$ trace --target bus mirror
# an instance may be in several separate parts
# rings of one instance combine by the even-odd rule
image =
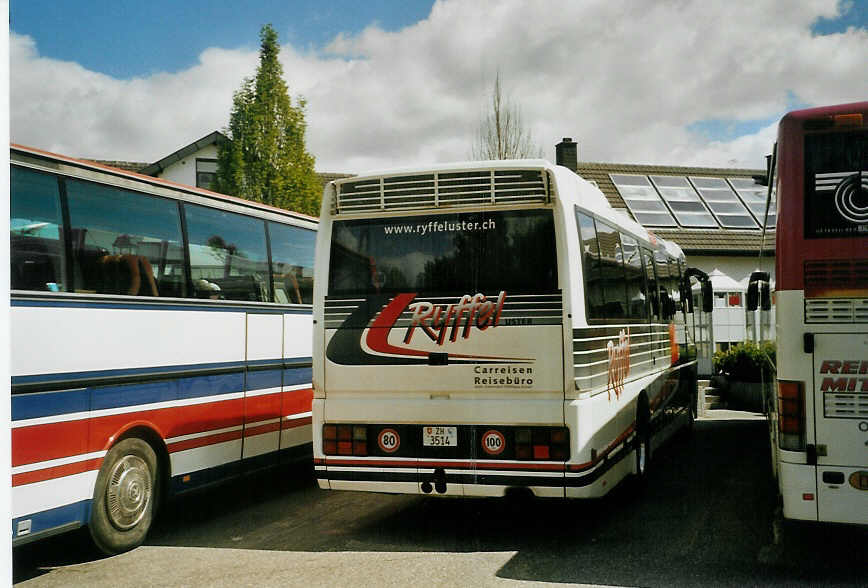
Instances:
[[[683,280],[681,283],[681,299],[683,303],[683,308],[685,313],[690,314],[694,313],[692,294],[689,282],[689,280]]]
[[[707,313],[712,312],[713,308],[713,294],[712,285],[710,281],[703,281],[701,286],[702,298],[702,311]]]
[[[756,311],[758,304],[758,282],[750,282],[747,289],[746,297],[747,311]]]
[[[660,312],[661,316],[664,320],[668,320],[670,318],[674,315],[672,302],[668,292],[665,290],[661,289],[659,294],[660,298]]]
[[[761,305],[762,310],[770,310],[771,306],[769,283],[770,278],[768,272],[756,271],[751,273],[748,284],[747,295],[747,311],[755,311]]]
[[[770,286],[768,282],[763,282],[761,286],[760,305],[761,310],[767,311],[771,309],[771,305]]]

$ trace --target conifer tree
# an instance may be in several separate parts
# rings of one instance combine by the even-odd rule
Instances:
[[[254,78],[245,78],[240,89],[234,92],[229,124],[224,132],[231,140],[218,145],[218,169],[214,188],[220,192],[315,216],[319,214],[321,195],[321,184],[314,170],[314,158],[305,148],[305,100],[299,97],[293,106],[278,57],[280,50],[277,33],[268,23],[260,31],[260,61]]]

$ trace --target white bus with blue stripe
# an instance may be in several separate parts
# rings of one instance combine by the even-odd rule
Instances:
[[[108,554],[123,551],[142,543],[161,499],[257,469],[311,457],[311,310],[316,219],[251,202],[13,144],[11,151],[11,310],[12,526],[13,546],[88,524],[96,545]]]
[[[629,474],[644,477],[656,447],[675,431],[695,420],[696,361],[687,351],[683,301],[691,298],[681,279],[688,274],[680,247],[659,239],[624,214],[612,209],[599,189],[567,169],[540,160],[461,163],[376,173],[334,181],[325,190],[318,234],[314,295],[313,400],[314,467],[321,489],[493,497],[518,492],[544,497],[594,497],[604,495]]]

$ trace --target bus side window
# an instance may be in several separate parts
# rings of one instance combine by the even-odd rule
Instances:
[[[672,315],[671,300],[671,296],[669,291],[670,279],[667,256],[659,250],[654,255],[657,277],[658,293],[659,313],[660,317],[663,321],[667,321]]]
[[[645,269],[645,273],[650,316],[653,321],[659,320],[660,316],[659,299],[659,290],[657,284],[657,275],[655,269],[654,258],[652,252],[645,248],[641,248]]]
[[[678,261],[672,257],[668,259],[669,272],[670,278],[668,284],[668,288],[673,305],[672,313],[676,313],[681,312],[682,308],[681,304],[680,287],[680,269]]]
[[[268,222],[271,256],[271,261],[275,302],[281,303],[312,304],[314,252],[316,235],[314,231],[273,222]]]
[[[601,318],[614,319],[626,318],[627,314],[626,310],[628,307],[626,297],[625,275],[623,263],[623,253],[618,230],[601,221],[596,221],[597,234],[600,251],[600,260],[601,278],[605,303],[605,316]]]
[[[206,298],[265,302],[270,300],[270,283],[265,225],[265,221],[233,213],[196,205],[184,204],[188,233],[191,274],[195,298]]]
[[[645,286],[645,279],[638,241],[632,237],[622,233],[621,238],[624,266],[626,278],[628,309],[628,318],[647,321],[647,302]]]
[[[580,242],[582,249],[582,266],[584,279],[586,312],[588,318],[604,318],[604,302],[600,272],[600,255],[594,219],[586,215],[576,212],[576,217],[580,232]]]
[[[10,244],[10,289],[46,291],[66,291],[68,282],[62,235],[62,221],[60,209],[58,182],[56,177],[13,166],[11,171]]]
[[[75,292],[147,296],[183,296],[185,291],[180,220],[177,203],[172,200],[142,194],[90,182],[66,179],[73,256]]]

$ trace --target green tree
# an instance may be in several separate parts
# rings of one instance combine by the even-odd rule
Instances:
[[[293,106],[278,58],[280,49],[276,32],[269,23],[260,30],[260,61],[254,78],[245,78],[240,89],[234,92],[229,124],[224,132],[231,140],[218,145],[218,169],[215,181],[215,189],[220,192],[311,215],[318,215],[321,196],[321,184],[314,170],[315,159],[305,148],[305,99],[298,98]]]

